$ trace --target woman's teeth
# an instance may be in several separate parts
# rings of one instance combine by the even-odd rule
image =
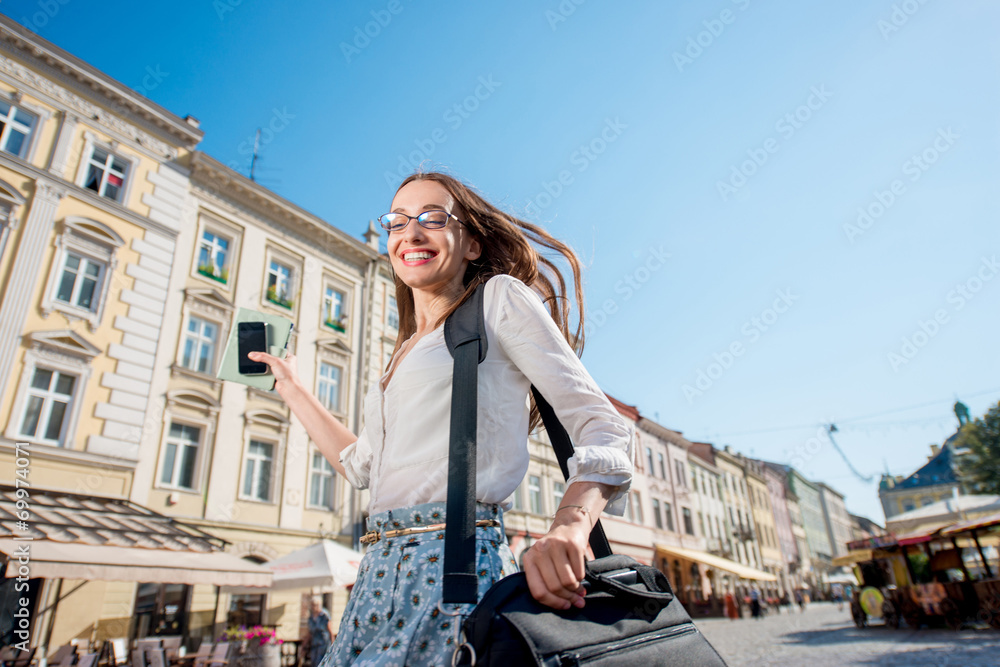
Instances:
[[[415,252],[404,254],[403,259],[406,261],[416,261],[428,259],[432,258],[435,254],[428,252]]]

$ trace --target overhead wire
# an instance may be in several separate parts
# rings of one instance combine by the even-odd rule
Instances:
[[[903,412],[933,405],[937,405],[952,399],[938,399],[938,400],[897,408],[890,409],[857,417],[832,421],[839,427],[846,424],[853,424],[857,422],[899,412]],[[719,434],[710,434],[715,439],[747,435],[806,429],[807,428],[825,428],[825,424],[817,423],[813,423],[765,428],[738,432]],[[962,394],[966,398],[974,398],[984,395],[995,393],[1000,393],[1000,387],[972,393]],[[904,422],[895,422],[899,425],[933,420],[929,418],[924,417]],[[933,418],[934,420],[946,418],[942,416]],[[875,427],[877,425],[862,425],[862,427],[867,426]]]

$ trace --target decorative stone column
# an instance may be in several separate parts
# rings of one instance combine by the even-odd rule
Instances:
[[[11,381],[11,372],[32,297],[36,290],[37,283],[46,279],[38,273],[46,248],[49,244],[58,205],[67,191],[43,179],[35,182],[35,190],[19,247],[11,249],[14,255],[10,281],[0,304],[0,396],[4,395],[7,383]]]

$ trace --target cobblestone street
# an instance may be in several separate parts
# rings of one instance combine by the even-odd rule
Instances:
[[[845,665],[867,665],[919,667],[997,665],[1000,654],[1000,633],[993,629],[952,631],[944,629],[894,630],[878,625],[860,631],[852,624],[847,605],[839,612],[832,603],[813,603],[802,613],[772,613],[760,620],[746,619],[731,621],[727,619],[709,619],[697,621],[697,625],[732,667],[747,665],[829,667]]]

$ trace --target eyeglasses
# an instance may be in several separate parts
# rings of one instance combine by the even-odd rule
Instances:
[[[390,213],[382,215],[379,219],[381,226],[389,232],[404,230],[411,220],[416,220],[419,225],[426,229],[440,229],[446,226],[449,219],[454,219],[465,226],[466,223],[454,215],[442,210],[428,210],[416,216],[411,216],[401,213]]]

